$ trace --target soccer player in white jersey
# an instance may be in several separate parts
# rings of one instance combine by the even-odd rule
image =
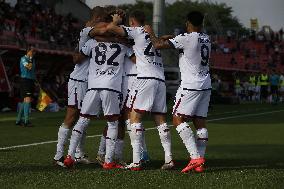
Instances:
[[[54,157],[54,164],[64,167],[64,146],[67,140],[68,135],[70,130],[76,122],[78,118],[80,110],[82,106],[82,102],[86,92],[88,83],[87,82],[89,63],[89,58],[85,58],[76,64],[73,71],[70,75],[68,86],[68,105],[67,110],[64,121],[59,128],[58,135],[57,149],[56,153]],[[89,33],[92,33],[92,35],[96,34],[95,28],[91,26],[101,21],[103,16],[103,7],[95,7],[92,11],[92,19],[87,23],[85,28],[81,30],[80,35],[78,46],[78,50],[80,51],[85,43],[91,38]],[[76,162],[83,163],[87,163],[85,164],[91,163],[87,158],[84,152],[84,142],[86,134],[84,132],[82,138],[77,147],[76,152]]]
[[[132,92],[133,98],[131,104],[131,109],[132,109],[130,118],[131,128],[131,132],[130,137],[133,150],[133,162],[127,167],[132,170],[142,170],[140,159],[141,159],[141,150],[144,128],[142,124],[142,118],[145,112],[153,112],[155,120],[165,154],[165,163],[162,167],[162,169],[170,169],[174,167],[174,164],[172,159],[170,130],[166,122],[165,115],[167,111],[166,102],[166,88],[165,83],[164,70],[161,56],[159,51],[153,48],[150,38],[144,31],[143,27],[145,19],[144,13],[136,10],[129,14],[129,23],[130,27],[122,27],[116,26],[120,23],[121,19],[119,15],[113,15],[113,22],[107,25],[108,31],[134,40],[135,44],[133,48],[136,56],[137,78],[133,85]]]
[[[89,66],[88,89],[83,101],[80,117],[73,129],[69,147],[68,154],[63,163],[68,167],[72,167],[74,163],[74,156],[76,147],[87,127],[92,116],[98,116],[101,109],[102,108],[105,118],[106,118],[108,127],[106,139],[106,149],[105,162],[103,166],[104,169],[122,168],[113,161],[114,150],[118,132],[118,119],[120,115],[121,95],[121,86],[123,70],[123,64],[126,51],[126,47],[118,43],[102,42],[98,42],[91,38],[84,46],[81,51],[85,56],[91,57]]]
[[[211,48],[211,43],[208,35],[201,33],[204,15],[197,11],[193,11],[188,14],[186,23],[187,29],[187,33],[179,35],[172,39],[166,40],[157,38],[150,26],[145,26],[145,30],[149,33],[152,42],[155,48],[160,49],[173,48],[182,50],[179,59],[179,65],[181,73],[181,84],[177,92],[175,102],[173,109],[173,123],[188,151],[190,155],[191,159],[187,166],[181,171],[185,173],[191,170],[194,170],[198,172],[203,172],[204,170],[203,166],[205,162],[204,156],[208,139],[208,132],[206,128],[206,120],[210,98],[211,92],[211,81],[209,71],[209,60]],[[197,140],[196,141],[192,130],[187,123],[188,118],[191,119],[196,129]]]

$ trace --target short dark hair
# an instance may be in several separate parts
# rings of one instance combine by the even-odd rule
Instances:
[[[189,13],[188,12],[187,19],[193,26],[198,27],[202,26],[203,22],[204,16],[201,12],[197,11],[193,11]]]
[[[143,11],[137,10],[135,10],[131,12],[130,11],[129,18],[133,18],[137,21],[142,25],[144,25],[145,21],[145,15]]]
[[[91,10],[91,20],[96,19],[97,22],[102,22],[106,20],[107,16],[107,15],[106,11],[104,7],[97,6],[95,7]]]
[[[28,45],[26,48],[26,52],[28,52],[32,50],[35,51],[35,47],[31,45]]]

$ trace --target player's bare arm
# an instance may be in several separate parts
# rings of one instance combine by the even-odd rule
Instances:
[[[128,40],[126,38],[122,37],[113,36],[113,33],[112,36],[96,36],[94,37],[96,41],[100,42],[104,42],[117,43],[124,44],[122,45],[128,46],[129,44]]]
[[[160,37],[160,39],[167,40],[171,39],[175,37],[174,35],[164,35]]]
[[[168,49],[173,47],[170,45],[168,39],[166,38],[170,36],[168,36],[163,38],[158,38],[155,34],[153,30],[149,25],[146,25],[145,24],[144,29],[149,35],[153,45],[155,48],[156,49]]]
[[[102,22],[95,24],[93,28],[89,33],[89,35],[92,39],[93,38],[96,36],[101,35],[105,35],[107,31],[107,25],[110,24],[105,22]]]
[[[107,31],[118,35],[123,37],[126,36],[125,30],[121,27],[117,25],[120,24],[122,20],[122,18],[117,14],[113,14],[115,15],[112,15],[113,20],[109,25],[108,23],[107,30]]]

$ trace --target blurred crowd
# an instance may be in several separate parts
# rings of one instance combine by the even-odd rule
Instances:
[[[21,43],[25,43],[28,38],[32,38],[45,41],[48,41],[51,49],[57,46],[63,45],[67,48],[75,47],[77,43],[78,34],[80,30],[80,24],[71,14],[64,16],[56,14],[54,10],[50,8],[39,3],[38,0],[17,0],[15,7],[11,7],[10,4],[6,3],[5,0],[0,0],[0,18],[1,22],[0,29],[0,33],[3,33],[3,31],[9,31],[14,33],[19,40],[21,40]]]
[[[220,39],[213,37],[212,44],[212,52],[214,53],[222,59],[224,57],[230,57],[223,66],[230,67],[235,67],[245,69],[245,70],[260,71],[264,69],[275,69],[280,66],[284,66],[284,52],[283,29],[281,29],[277,32],[271,31],[265,34],[263,30],[258,32],[257,33],[253,31],[248,35],[237,36],[234,32],[228,30],[227,34],[224,38]],[[221,61],[219,60],[213,63],[217,64]]]

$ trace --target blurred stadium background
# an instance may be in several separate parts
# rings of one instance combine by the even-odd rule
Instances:
[[[25,48],[30,45],[35,46],[39,52],[36,57],[37,67],[37,77],[42,87],[59,107],[65,107],[68,76],[73,69],[72,56],[73,51],[76,46],[79,32],[84,24],[88,19],[91,10],[89,6],[105,4],[109,1],[51,0],[47,1],[41,0],[1,0],[0,7],[0,18],[1,22],[0,29],[0,48],[1,52],[0,65],[1,76],[0,89],[1,102],[0,110],[15,110],[18,101],[19,91],[18,77],[19,71],[19,59],[25,52]],[[228,103],[238,103],[240,98],[247,101],[247,92],[245,88],[250,76],[266,72],[270,73],[274,69],[280,74],[284,71],[283,28],[273,29],[268,25],[261,25],[257,18],[246,18],[251,27],[245,27],[233,13],[233,8],[223,3],[208,0],[194,1],[183,0],[166,2],[161,0],[156,0],[154,6],[152,1],[128,1],[133,4],[120,4],[118,0],[113,3],[126,10],[140,9],[146,12],[147,18],[147,23],[152,24],[159,34],[178,34],[184,31],[184,16],[186,12],[197,9],[203,11],[206,16],[204,27],[206,32],[211,35],[212,43],[211,67],[214,91],[213,103],[224,100]],[[169,99],[173,96],[179,83],[177,52],[170,50],[163,54],[166,67],[166,74]],[[244,91],[239,99],[234,92],[236,78],[241,78],[241,85]],[[37,91],[34,96],[37,97]]]

